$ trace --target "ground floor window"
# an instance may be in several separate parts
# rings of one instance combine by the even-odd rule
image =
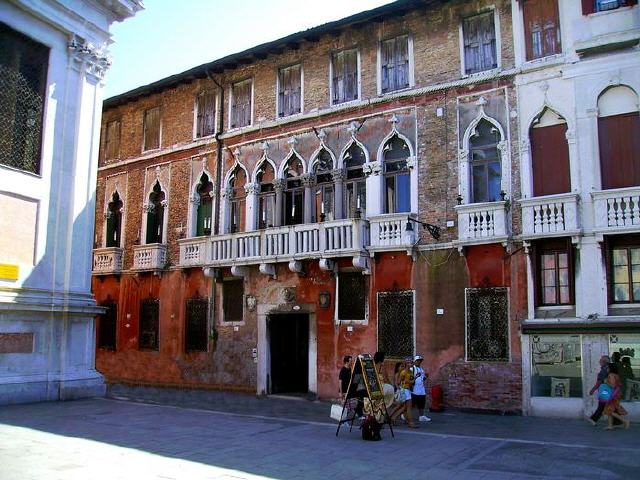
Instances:
[[[640,402],[640,334],[611,334],[609,337],[609,351],[611,360],[617,364],[618,368],[618,373],[622,382],[622,400]]]
[[[495,288],[466,288],[466,356],[468,361],[509,361],[508,295],[508,288],[499,287]]]
[[[388,358],[405,358],[414,354],[414,293],[411,289],[404,291],[378,292],[378,351],[383,351]]]
[[[579,335],[541,335],[531,336],[531,367],[532,371],[531,382],[531,395],[539,397],[582,397],[582,373],[581,350],[581,340]]]
[[[208,299],[196,298],[192,299],[188,299],[186,303],[185,347],[186,352],[203,351],[207,352],[208,340],[207,323]]]
[[[146,299],[141,302],[140,310],[139,333],[139,349],[144,350],[159,350],[159,299]]]
[[[98,326],[98,348],[112,350],[116,349],[117,314],[117,304],[113,302],[108,302],[100,305],[106,309],[105,313],[99,317]]]
[[[227,280],[223,282],[223,313],[222,318],[224,322],[243,322],[244,290],[244,282],[241,278],[240,280]]]
[[[337,307],[338,320],[357,320],[364,321],[366,318],[367,296],[367,287],[366,276],[359,272],[340,272],[337,279],[338,287],[338,309]]]

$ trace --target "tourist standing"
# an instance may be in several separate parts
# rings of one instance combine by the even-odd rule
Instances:
[[[339,373],[340,391],[340,395],[343,402],[345,401],[351,377],[351,365],[352,357],[348,355],[343,357],[343,365]]]
[[[412,358],[410,357],[405,360],[404,368],[398,373],[398,386],[402,392],[403,409],[402,407],[403,414],[401,416],[407,423],[410,428],[417,428],[417,425],[413,421],[412,412],[411,389],[413,388],[414,380],[414,376],[412,370]]]
[[[418,418],[419,422],[427,422],[431,421],[431,418],[424,415],[426,400],[426,387],[425,383],[427,375],[422,367],[423,357],[420,355],[415,355],[412,370],[414,377],[414,384],[412,390],[412,404],[418,409]]]
[[[610,360],[608,356],[602,355],[599,362],[601,368],[597,375],[597,379],[596,382],[590,391],[590,396],[597,392],[601,384],[605,382],[606,379],[609,372],[608,367]],[[595,412],[588,419],[591,424],[595,426],[602,415],[606,404],[607,403],[599,399],[598,400],[598,406]]]

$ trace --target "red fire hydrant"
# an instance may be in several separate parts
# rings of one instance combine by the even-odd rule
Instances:
[[[430,411],[435,412],[439,412],[444,409],[443,404],[443,391],[441,385],[435,384],[431,386],[430,392],[431,394]]]

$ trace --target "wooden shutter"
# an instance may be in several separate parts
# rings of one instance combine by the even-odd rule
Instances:
[[[344,53],[344,100],[347,101],[354,100],[358,97],[357,74],[357,50],[352,50]]]
[[[344,51],[333,55],[332,74],[332,103],[334,104],[341,103],[345,97],[344,92],[345,84],[344,80],[345,58]]]
[[[582,0],[582,9],[583,15],[587,15],[595,12],[595,0]]]
[[[120,142],[120,121],[115,120],[107,124],[106,139],[106,159],[111,159],[118,158],[119,154]]]
[[[483,70],[489,70],[497,67],[496,42],[496,37],[494,17],[493,13],[489,14],[485,14],[479,18],[479,38],[481,43],[480,56],[481,54],[480,69]]]
[[[561,52],[560,43],[560,29],[558,7],[557,0],[527,0],[523,6],[523,11],[525,31],[526,59],[530,60],[555,54]]]
[[[569,192],[571,188],[568,144],[566,138],[567,123],[533,129],[530,131],[534,196],[542,196]]]
[[[394,81],[395,77],[393,60],[394,44],[394,40],[389,40],[381,43],[381,86],[382,92],[385,92],[393,90],[395,85]]]
[[[199,121],[201,121],[201,128],[198,136],[207,136],[215,133],[215,94],[208,92],[201,94],[199,104]],[[200,109],[200,102],[202,106]]]
[[[395,89],[405,88],[409,86],[409,62],[408,41],[408,37],[404,36],[396,39],[395,59],[396,69],[396,82]]]
[[[144,132],[144,150],[147,150],[159,148],[160,122],[160,109],[156,107],[145,111]]]
[[[463,26],[464,47],[465,65],[465,70],[466,74],[480,71],[479,61],[480,63],[480,46],[477,21],[477,17],[466,19],[465,18]]]
[[[233,98],[234,102],[232,113],[233,124],[230,126],[235,127],[241,127],[249,125],[251,122],[251,82],[247,81],[239,84],[234,85],[233,92]]]
[[[602,179],[602,188],[607,189],[628,187],[640,185],[640,115],[636,112],[631,113],[598,118],[598,131],[600,158],[600,164]]]
[[[290,107],[290,114],[299,113],[301,112],[301,67],[302,66],[298,65],[290,68],[290,74],[291,96]]]

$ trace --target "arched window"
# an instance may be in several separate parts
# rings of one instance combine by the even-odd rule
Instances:
[[[598,132],[602,185],[603,189],[621,188],[640,185],[640,115],[638,111],[638,95],[626,85],[607,89],[598,100]]]
[[[407,144],[395,134],[392,138],[387,141],[383,149],[384,162],[385,192],[385,208],[384,213],[393,213],[408,212],[411,210],[410,181],[410,174],[407,163],[410,152]]]
[[[354,142],[346,151],[343,158],[346,172],[346,178],[344,187],[345,203],[345,213],[350,218],[354,218],[360,215],[365,216],[366,206],[366,179],[363,170],[363,166],[366,160],[365,154],[361,147]]]
[[[275,225],[275,194],[273,182],[275,178],[274,170],[271,165],[265,161],[260,168],[256,176],[256,180],[259,185],[258,200],[258,225],[260,229],[270,228]]]
[[[472,179],[471,183],[472,189],[471,193],[472,203],[492,202],[501,200],[501,163],[498,151],[497,146],[501,139],[498,129],[487,120],[482,119],[476,127],[475,132],[471,137],[470,142],[470,161]]]
[[[113,195],[111,200],[108,205],[106,228],[107,229],[106,236],[106,247],[120,247],[122,216],[122,211],[123,203],[120,198],[117,190]]]
[[[534,121],[530,129],[531,156],[533,181],[533,196],[541,196],[570,192],[571,188],[568,144],[566,137],[567,125],[564,119],[547,107]]]
[[[160,186],[159,182],[156,182],[149,197],[147,218],[146,231],[146,244],[163,243],[164,212],[165,207],[164,205],[166,197]]]
[[[242,231],[244,231],[246,206],[246,193],[245,186],[247,182],[246,173],[241,167],[237,166],[231,176],[229,182],[229,186],[231,190],[231,194],[229,198],[230,212],[230,219],[229,228],[231,233]]]
[[[294,155],[289,159],[285,173],[285,180],[286,182],[284,194],[284,198],[283,225],[294,225],[303,223],[304,215],[304,188],[301,177],[303,173],[303,165],[300,159]]]
[[[197,210],[196,232],[196,236],[210,235],[212,227],[212,198],[211,193],[213,190],[213,184],[206,173],[203,173],[201,177],[196,191],[199,198],[199,202]]]
[[[333,168],[333,161],[331,155],[326,149],[322,149],[319,153],[313,170],[316,177],[315,197],[314,195],[315,204],[313,210],[314,216],[313,221],[329,221],[335,219],[334,210],[334,189],[332,176],[331,172]]]

